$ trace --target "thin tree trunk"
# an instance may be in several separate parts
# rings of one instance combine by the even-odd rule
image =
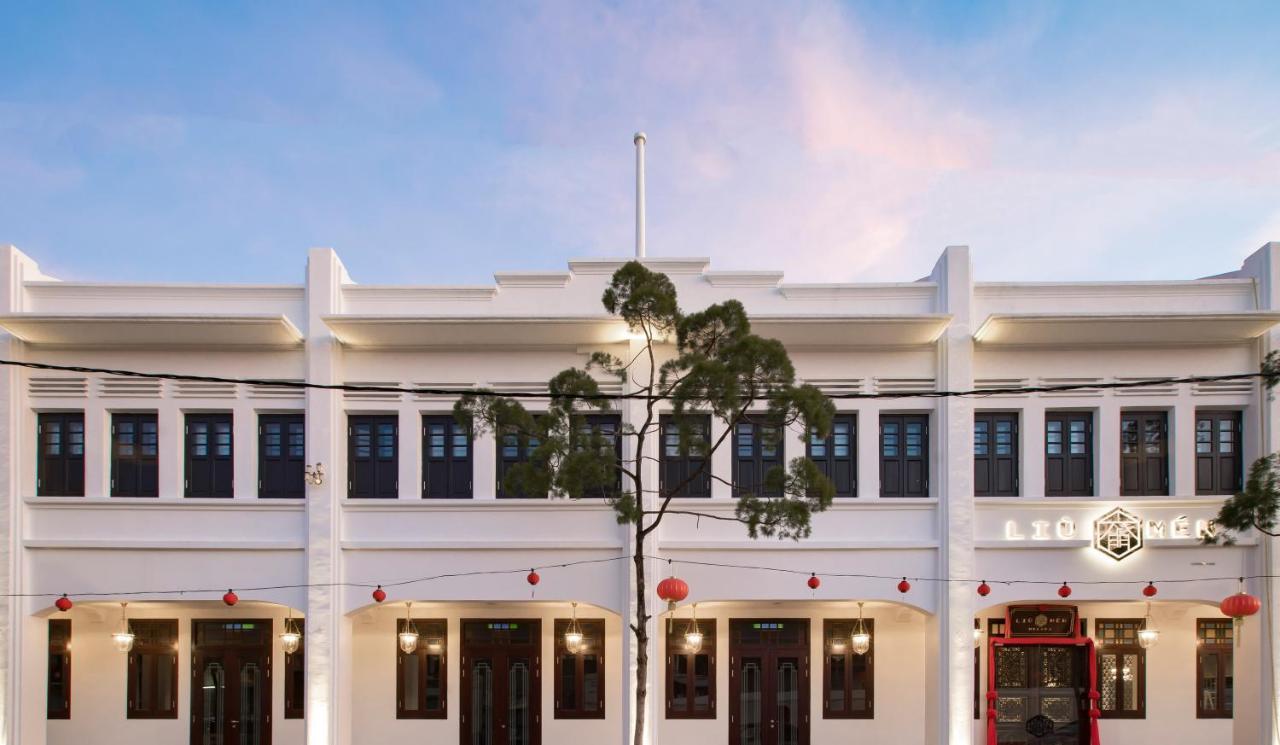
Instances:
[[[633,629],[637,645],[636,689],[634,716],[634,745],[644,745],[645,714],[647,694],[648,640],[647,622],[648,618],[646,602],[646,579],[644,559],[644,544],[645,536],[642,517],[636,521],[636,546],[633,558],[636,575],[636,591],[637,607]]]

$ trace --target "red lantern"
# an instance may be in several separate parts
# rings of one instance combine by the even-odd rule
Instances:
[[[980,596],[985,597],[989,595],[991,591],[991,587],[984,581],[977,587],[977,592]]]
[[[64,594],[56,600],[54,604],[58,611],[64,612],[68,611],[73,607],[73,603],[66,594]]]
[[[660,581],[656,589],[658,597],[667,602],[669,609],[673,609],[676,604],[682,601],[688,596],[689,588],[686,582],[676,577],[668,577]]]
[[[1148,586],[1142,589],[1142,594],[1146,597],[1150,598],[1156,596],[1158,591],[1153,582],[1149,582]]]
[[[1260,610],[1261,604],[1258,598],[1248,594],[1241,590],[1241,591],[1223,600],[1220,605],[1220,609],[1223,614],[1238,620],[1255,614]]]
[[[811,590],[815,590],[819,588],[821,581],[815,574],[811,574],[811,577],[807,581],[807,585]]]
[[[526,578],[529,585],[536,586],[540,581],[540,577],[537,572],[532,568]]]
[[[232,606],[236,605],[239,599],[233,590],[229,589],[222,597],[223,602],[228,606]]]
[[[385,600],[387,596],[386,592],[382,588],[379,584],[372,593],[372,597],[377,603],[381,603]]]
[[[1062,586],[1058,590],[1058,595],[1063,598],[1067,598],[1071,595],[1072,591],[1068,584],[1065,581]]]
[[[904,594],[908,592],[911,588],[911,584],[908,582],[906,577],[902,577],[904,578],[897,584],[897,588],[899,592]]]

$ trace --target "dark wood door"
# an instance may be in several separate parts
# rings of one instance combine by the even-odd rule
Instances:
[[[540,681],[540,621],[535,619],[462,621],[462,632],[460,723],[460,742],[464,745],[540,745],[541,714]]]
[[[192,657],[192,696],[191,745],[270,745],[271,741],[271,640],[270,625],[268,621],[196,622],[195,645]],[[216,639],[213,643],[200,644],[201,637]]]
[[[996,649],[997,739],[1001,745],[1089,745],[1087,653],[1083,646],[1009,646],[998,645]]]
[[[730,667],[730,706],[729,745],[809,745],[809,659],[807,619],[731,620]]]

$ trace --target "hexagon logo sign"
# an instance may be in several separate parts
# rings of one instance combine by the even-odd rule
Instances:
[[[1094,548],[1118,561],[1140,550],[1143,546],[1142,523],[1140,518],[1122,508],[1115,508],[1094,521],[1094,533],[1093,544]]]

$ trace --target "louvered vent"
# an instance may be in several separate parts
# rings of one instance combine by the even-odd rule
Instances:
[[[28,382],[28,392],[30,397],[37,398],[83,398],[87,396],[88,390],[87,378],[81,377],[31,377]]]
[[[110,377],[99,380],[99,395],[104,398],[160,398],[162,394],[162,380],[151,378],[124,378]]]
[[[229,382],[195,381],[180,380],[173,383],[173,390],[176,398],[218,398],[223,399],[237,397],[237,385]]]
[[[1028,379],[1022,378],[982,378],[974,380],[974,391],[992,391],[990,395],[1004,397],[1027,397],[1026,393],[1011,392],[995,393],[1003,389],[1019,389],[1028,386]]]
[[[620,395],[624,393],[624,386],[623,382],[615,378],[608,380],[603,380],[597,381],[601,392],[608,395]]]
[[[415,388],[449,391],[455,391],[459,393],[463,393],[475,389],[475,385],[471,383],[451,383],[429,382],[416,382],[411,385]],[[424,401],[439,400],[441,396],[432,394],[418,393],[414,393],[413,397],[415,401]]]
[[[529,393],[535,394],[547,392],[547,386],[546,382],[504,382],[497,381],[487,384],[485,387],[498,392],[506,392]]]
[[[1065,378],[1046,378],[1039,379],[1039,385],[1048,387],[1057,386],[1096,384],[1102,382],[1102,378],[1085,378],[1081,377]],[[1040,394],[1047,397],[1096,397],[1101,395],[1101,390],[1094,388],[1083,388],[1070,390],[1047,392]]]
[[[1148,385],[1132,388],[1119,388],[1113,390],[1117,396],[1171,396],[1177,394],[1177,384],[1159,384],[1157,385]],[[1156,378],[1118,377],[1114,380],[1118,383],[1132,383],[1161,379]]]
[[[903,393],[926,392],[934,391],[936,387],[936,379],[914,378],[875,378],[875,389],[877,393]]]
[[[305,392],[303,388],[256,384],[248,386],[248,394],[250,398],[267,399],[300,399],[305,397]],[[289,380],[281,382],[303,382],[300,380]]]
[[[361,391],[345,390],[344,395],[345,400],[360,401],[400,401],[403,394],[390,391]],[[400,384],[395,382],[349,381],[345,385],[356,386],[376,386],[380,387],[399,386]]]
[[[816,387],[826,395],[832,396],[862,393],[864,384],[864,380],[860,378],[836,379],[816,379],[804,379],[805,383]]]
[[[1252,393],[1254,382],[1249,379],[1235,380],[1208,381],[1192,384],[1192,391],[1194,395],[1247,395]]]

